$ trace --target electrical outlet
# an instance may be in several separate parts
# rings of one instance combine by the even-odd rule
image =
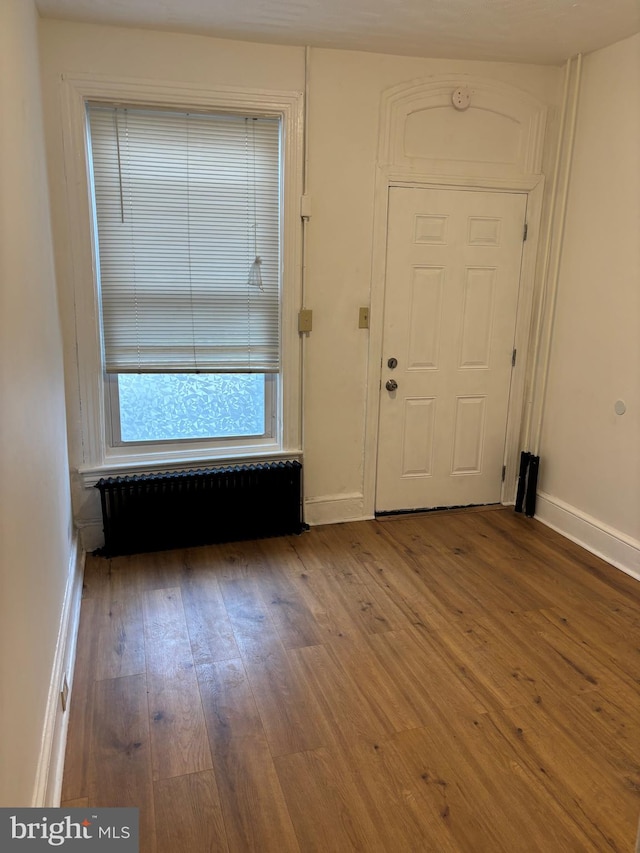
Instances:
[[[62,689],[60,695],[61,699],[62,711],[65,712],[67,708],[68,701],[68,697],[69,689],[66,674],[63,676],[63,680]]]

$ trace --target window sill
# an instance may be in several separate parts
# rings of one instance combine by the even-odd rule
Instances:
[[[113,461],[97,466],[78,468],[78,474],[84,488],[93,488],[99,479],[111,477],[193,470],[198,468],[225,467],[247,464],[257,464],[278,461],[297,460],[302,462],[302,450],[260,450],[253,448],[249,451],[241,451],[223,456],[207,454],[185,458],[172,458],[168,456],[161,460],[145,460],[135,459]]]

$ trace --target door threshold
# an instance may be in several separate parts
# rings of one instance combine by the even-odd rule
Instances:
[[[399,516],[416,515],[427,515],[458,513],[467,513],[491,511],[506,509],[507,507],[500,503],[495,503],[491,504],[455,506],[447,507],[421,508],[404,509],[375,512],[375,519],[381,521],[390,520]]]

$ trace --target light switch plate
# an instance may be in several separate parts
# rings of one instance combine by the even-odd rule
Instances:
[[[298,331],[301,333],[307,333],[312,331],[312,309],[301,309],[299,313],[298,322]]]

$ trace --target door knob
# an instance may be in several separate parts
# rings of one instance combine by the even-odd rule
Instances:
[[[395,380],[391,379],[386,382],[385,387],[390,392],[394,391],[398,388],[398,384]]]

